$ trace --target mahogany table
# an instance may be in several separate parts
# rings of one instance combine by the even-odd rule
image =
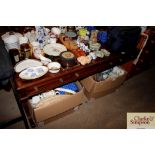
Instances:
[[[49,72],[43,76],[37,79],[33,80],[24,80],[20,79],[18,74],[16,72],[15,74],[11,81],[12,86],[16,100],[22,115],[25,125],[26,129],[34,126],[34,124],[31,119],[28,113],[27,106],[27,100],[33,96],[42,93],[68,83],[75,81],[80,80],[96,73],[104,71],[117,65],[121,65],[131,60],[135,59],[135,54],[127,54],[115,53],[111,53],[112,54],[108,57],[100,58],[94,60],[89,64],[83,66],[79,64],[69,68],[61,68],[61,70],[59,73],[53,74]]]

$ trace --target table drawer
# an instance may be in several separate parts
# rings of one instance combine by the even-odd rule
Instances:
[[[38,94],[42,93],[43,92],[50,91],[48,90],[54,89],[60,86],[68,83],[72,81],[75,81],[79,79],[81,74],[80,75],[77,71],[77,73],[66,74],[65,76],[58,78],[47,81],[43,83],[41,83],[37,85],[30,87],[25,88],[18,91],[18,92],[20,95],[21,100],[23,100],[27,99],[32,96]]]

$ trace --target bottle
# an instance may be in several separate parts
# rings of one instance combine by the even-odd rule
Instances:
[[[12,64],[14,65],[20,61],[20,54],[18,49],[11,49],[10,48],[9,53],[11,60]]]
[[[20,45],[21,51],[21,58],[22,60],[30,58],[31,54],[30,49],[30,47],[28,43],[24,43]]]

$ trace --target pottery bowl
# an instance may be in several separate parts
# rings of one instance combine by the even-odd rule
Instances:
[[[61,67],[60,63],[56,62],[52,62],[48,64],[48,66],[49,72],[54,73],[58,73],[59,72]]]

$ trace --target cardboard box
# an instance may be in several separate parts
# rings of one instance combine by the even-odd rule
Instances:
[[[91,76],[85,79],[80,81],[82,85],[83,85],[85,89],[84,92],[88,99],[92,98],[96,98],[107,95],[108,94],[114,91],[125,81],[127,73],[126,74],[126,71],[124,75],[120,76],[115,79],[110,78],[110,77],[105,80],[98,82],[93,79],[93,76]]]
[[[32,117],[35,121],[36,122],[41,122],[52,117],[62,113],[77,106],[82,103],[84,96],[83,88],[82,87],[79,82],[76,82],[77,85],[80,91],[73,95],[58,95],[54,97],[50,97],[45,99],[41,101],[43,103],[37,108],[33,108],[29,102],[29,107],[31,111]]]

